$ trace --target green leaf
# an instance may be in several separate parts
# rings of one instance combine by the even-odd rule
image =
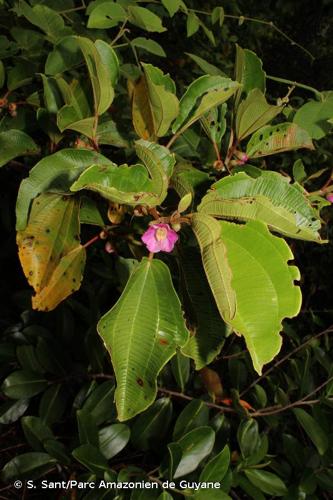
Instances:
[[[123,7],[119,4],[111,1],[107,1],[94,6],[90,13],[87,25],[88,28],[99,29],[107,29],[115,26],[121,22],[125,21],[127,17],[126,12]]]
[[[220,106],[213,108],[201,118],[200,122],[208,138],[220,149],[221,147],[221,142],[226,130],[227,123],[226,122],[227,104],[225,103]]]
[[[101,154],[84,149],[69,149],[64,149],[44,158],[35,165],[29,172],[29,177],[22,181],[19,190],[16,206],[17,230],[24,230],[26,226],[31,202],[39,194],[47,191],[58,192],[68,192],[71,185],[85,169],[93,164],[98,165],[109,165],[113,163]]]
[[[235,292],[237,308],[235,318],[227,320],[236,332],[244,336],[255,370],[261,375],[262,366],[271,361],[281,348],[282,339],[279,333],[282,328],[282,319],[296,316],[300,310],[301,302],[301,292],[299,287],[294,284],[294,280],[298,280],[300,275],[297,267],[288,265],[288,261],[294,259],[292,252],[284,240],[271,234],[263,223],[250,221],[245,225],[239,225],[227,222],[221,222],[221,236],[227,251],[227,260],[232,272],[232,286]]]
[[[221,238],[221,228],[219,223],[212,216],[196,213],[192,218],[192,228],[199,244],[205,273],[219,311],[224,320],[228,322],[235,316],[236,310],[236,297],[235,292],[231,284],[232,274],[228,261],[229,258],[226,246]]]
[[[200,21],[198,17],[195,13],[191,11],[188,15],[187,18],[187,36],[188,38],[194,35],[198,30],[200,26]]]
[[[106,421],[114,418],[115,416],[114,395],[115,389],[113,381],[105,381],[94,389],[88,397],[83,406],[83,410],[84,410],[92,415],[98,426]]]
[[[77,410],[76,414],[78,426],[78,431],[79,439],[81,444],[90,444],[94,446],[98,447],[99,443],[98,429],[96,421],[90,413],[85,410]]]
[[[206,187],[209,183],[210,178],[208,173],[202,171],[192,166],[191,162],[182,161],[178,161],[175,166],[172,176],[170,180],[171,186],[175,189],[181,199],[189,193],[194,197],[197,191],[199,191],[201,187]]]
[[[312,139],[319,140],[326,136],[333,126],[327,121],[333,117],[333,93],[330,93],[322,102],[312,101],[307,102],[299,109],[298,109],[293,119],[293,122],[308,132],[308,133]]]
[[[61,38],[54,46],[53,50],[49,51],[45,64],[45,73],[49,75],[56,75],[65,72],[82,63],[83,59],[83,56],[77,41],[74,36],[69,36]]]
[[[12,479],[23,478],[33,479],[41,476],[53,468],[58,461],[49,455],[49,454],[37,452],[31,452],[29,453],[25,453],[17,456],[5,464],[1,473],[1,479],[6,482]]]
[[[142,450],[149,450],[157,440],[161,442],[167,433],[172,416],[173,409],[171,400],[168,398],[159,398],[153,405],[136,419],[132,428],[131,436],[131,440],[135,448]]]
[[[34,200],[28,224],[25,230],[17,232],[17,242],[19,249],[19,257],[25,275],[29,283],[34,289],[36,294],[32,299],[33,308],[40,310],[52,310],[64,299],[79,288],[85,263],[85,248],[79,244],[79,202],[72,197],[61,196],[57,194],[42,194]]]
[[[87,224],[96,226],[103,227],[105,224],[97,205],[95,200],[91,199],[86,196],[82,196],[81,201],[80,212],[79,216],[80,218],[80,224]]]
[[[198,212],[222,218],[236,218],[244,221],[253,220],[264,222],[273,230],[293,238],[319,242],[320,238],[318,231],[321,225],[316,212],[311,206],[303,188],[297,184],[290,184],[290,179],[276,172],[269,171],[265,172],[261,171],[259,176],[254,178],[243,172],[223,178],[211,186],[212,190],[204,197],[198,208]]]
[[[300,408],[295,408],[292,410],[297,420],[313,443],[316,447],[320,455],[324,455],[328,448],[329,442],[326,434],[315,419],[308,413],[304,410]]]
[[[254,52],[247,49],[243,49],[238,45],[236,43],[236,55],[235,76],[235,80],[239,82],[242,86],[240,90],[237,92],[236,99],[236,107],[237,107],[242,93],[248,94],[251,90],[256,88],[260,90],[265,94],[266,80],[266,75],[262,67],[262,62]]]
[[[103,114],[110,106],[114,97],[114,90],[113,88],[117,80],[119,71],[119,63],[116,55],[111,46],[101,40],[96,40],[94,44],[89,38],[80,37],[76,37],[76,40],[83,54],[88,70],[92,86],[94,101],[95,113],[99,115]]]
[[[180,9],[180,7],[186,8],[186,6],[182,0],[162,0],[162,3],[168,12],[171,18],[172,17],[173,17],[176,12]]]
[[[221,76],[225,76],[223,72],[217,67],[209,63],[204,59],[196,55],[191,53],[185,52],[185,54],[189,56],[200,68],[205,73],[209,75],[214,76],[220,75]]]
[[[132,6],[132,5],[128,7],[129,21],[131,23],[138,27],[150,32],[158,32],[160,33],[166,31],[166,28],[162,26],[161,19],[155,14],[149,10],[143,7],[137,6]]]
[[[36,5],[31,8],[24,0],[20,0],[18,15],[23,15],[29,22],[43,31],[51,42],[56,42],[61,38],[71,33],[71,29],[65,26],[63,19],[56,11],[44,5]]]
[[[41,398],[39,406],[39,416],[41,417],[42,421],[49,425],[50,425],[60,420],[65,410],[67,401],[66,395],[63,386],[60,384],[53,384],[44,392]]]
[[[0,405],[0,424],[5,424],[3,425],[9,424],[15,422],[24,414],[27,409],[29,405],[29,399],[20,399],[17,401],[7,401]]]
[[[268,104],[264,95],[261,90],[256,88],[251,90],[248,94],[245,100],[240,103],[237,110],[236,119],[236,135],[239,141],[241,141],[268,123],[283,110],[283,106],[276,106]]]
[[[293,177],[295,181],[296,182],[302,184],[305,179],[307,178],[307,174],[305,170],[305,168],[303,162],[301,158],[300,158],[296,160],[293,165]]]
[[[175,478],[181,477],[194,471],[199,465],[202,460],[210,454],[213,448],[215,439],[215,433],[211,427],[199,427],[194,429],[178,440],[177,444],[181,447],[182,453],[181,459],[177,467],[173,476]]]
[[[189,340],[182,349],[182,353],[194,360],[196,369],[200,370],[214,360],[220,352],[225,340],[226,332],[227,328],[220,315],[210,288],[203,270],[200,253],[195,249],[187,247],[180,252],[181,268],[184,278],[184,285],[186,292],[186,297],[184,301],[191,326],[191,334]]]
[[[71,457],[70,457],[66,448],[63,443],[60,442],[53,439],[44,442],[44,447],[46,452],[53,457],[62,464],[69,466],[71,463]]]
[[[149,64],[142,63],[144,74],[134,85],[132,89],[132,117],[135,130],[141,138],[154,140],[158,137],[162,137],[168,132],[170,125],[177,115],[179,107],[178,99],[175,95],[175,86],[173,81],[168,74],[165,75],[161,70]]]
[[[36,451],[43,451],[44,449],[43,445],[44,441],[55,438],[51,430],[40,418],[32,416],[26,416],[21,419],[21,423],[24,434],[26,439],[32,448]]]
[[[11,160],[19,156],[32,155],[39,153],[39,148],[36,144],[31,137],[30,137],[25,133],[19,130],[11,129],[11,130],[0,132],[0,167],[4,166]]]
[[[47,380],[40,375],[35,373],[21,370],[12,373],[4,380],[1,387],[4,394],[10,398],[15,399],[28,398],[33,396],[41,392],[46,388],[48,383]]]
[[[148,52],[158,56],[161,57],[166,57],[166,54],[163,48],[156,41],[142,37],[138,37],[132,40],[131,39],[131,44],[135,47],[142,49]]]
[[[249,158],[257,158],[287,151],[295,150],[302,148],[313,150],[314,148],[311,138],[308,133],[297,125],[292,123],[283,123],[272,126],[266,126],[258,130],[250,139],[247,145],[246,153]]]
[[[168,179],[172,173],[174,162],[174,157],[167,148],[144,140],[140,140],[135,143],[137,155],[143,162],[146,166],[139,164],[129,167],[125,165],[118,167],[114,164],[110,164],[105,166],[97,165],[93,165],[82,173],[78,180],[71,187],[71,191],[78,191],[82,189],[87,189],[98,192],[105,198],[117,203],[123,203],[134,206],[139,205],[155,206],[160,204],[166,197],[168,185]]]
[[[260,442],[259,432],[258,427],[258,422],[254,419],[248,419],[242,421],[238,428],[237,434],[237,438],[242,455],[244,459],[250,457],[254,454],[257,449]]]
[[[127,425],[123,424],[113,424],[102,428],[99,432],[99,448],[100,450],[107,460],[109,460],[115,456],[123,450],[127,444],[129,440],[131,431]]]
[[[276,475],[270,472],[265,471],[263,470],[249,469],[244,471],[246,476],[253,485],[259,488],[259,490],[267,494],[275,496],[283,496],[287,494],[287,489],[283,481]]]
[[[90,444],[84,444],[79,447],[73,450],[72,454],[75,459],[83,465],[94,474],[95,474],[99,477],[103,476],[105,471],[109,470],[108,464],[106,459],[98,449]]]
[[[180,200],[178,204],[178,212],[181,213],[185,212],[190,206],[192,202],[192,193],[190,192],[186,194],[180,199]]]
[[[211,17],[212,24],[216,24],[218,21],[221,28],[224,22],[224,16],[225,18],[224,10],[222,6],[218,6],[214,8],[212,12]]]
[[[230,453],[228,445],[225,446],[220,453],[219,453],[206,464],[200,475],[199,482],[221,482],[226,474],[229,467],[230,461]]]
[[[5,67],[2,61],[0,59],[0,89],[4,86],[5,82],[6,75],[5,68]]]
[[[186,434],[190,431],[199,427],[205,426],[208,424],[209,416],[209,410],[206,404],[202,401],[197,399],[193,399],[190,403],[187,404],[178,416],[174,427],[173,436],[173,440],[179,440],[182,436]]]
[[[116,123],[112,120],[108,120],[98,124],[96,138],[98,144],[109,145],[114,146],[120,148],[125,148],[129,147],[129,143],[125,138],[119,131]]]
[[[144,258],[134,270],[120,298],[114,307],[102,317],[98,324],[98,330],[110,353],[117,381],[117,387],[115,395],[119,421],[126,420],[145,410],[154,401],[157,391],[156,377],[162,368],[176,352],[176,348],[185,344],[188,335],[182,314],[179,301],[172,284],[170,273],[166,265],[161,261]],[[162,289],[164,300],[160,301],[159,297]]]
[[[238,83],[231,80],[231,79],[220,76],[215,76],[203,75],[190,84],[180,102],[179,114],[173,125],[172,129],[173,133],[177,133],[179,135],[199,119],[212,108],[223,103],[235,93],[239,87]]]
[[[188,358],[183,355],[180,351],[177,351],[175,356],[171,360],[171,367],[172,373],[182,393],[185,391],[185,386],[188,381],[190,372],[190,362]]]

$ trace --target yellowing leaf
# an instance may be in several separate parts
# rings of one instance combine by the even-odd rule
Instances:
[[[80,245],[62,258],[53,272],[47,285],[42,289],[40,293],[35,295],[32,299],[32,304],[34,309],[46,311],[54,309],[60,302],[79,289],[81,284],[83,272],[85,266],[86,254],[84,247]]]
[[[154,140],[158,137],[164,136],[167,132],[173,120],[177,117],[179,106],[178,100],[175,94],[175,85],[169,75],[164,75],[161,70],[149,64],[142,64],[144,69],[144,73],[137,83],[133,84],[132,95],[132,108],[133,124],[137,133],[141,138]]]
[[[82,273],[85,261],[85,250],[79,244],[79,202],[73,197],[47,193],[39,196],[33,202],[28,224],[24,230],[17,233],[17,242],[19,249],[19,256],[24,273],[30,285],[34,288],[36,295],[33,299],[33,307],[42,310],[54,309],[58,303],[79,287],[82,277]]]

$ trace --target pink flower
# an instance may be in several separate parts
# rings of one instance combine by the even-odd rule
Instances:
[[[328,194],[326,197],[327,201],[330,201],[328,202],[333,203],[333,192],[332,194]]]
[[[178,239],[178,234],[167,224],[159,223],[161,224],[152,224],[143,235],[141,238],[150,252],[155,253],[162,251],[169,252],[173,250],[174,246]]]

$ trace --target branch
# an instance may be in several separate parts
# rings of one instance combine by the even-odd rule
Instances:
[[[307,340],[278,360],[259,377],[254,380],[249,386],[240,393],[240,397],[244,396],[248,391],[263,379],[276,368],[279,366],[292,356],[309,344],[313,340],[322,336],[329,333],[333,333],[333,324],[325,330],[311,337]]]

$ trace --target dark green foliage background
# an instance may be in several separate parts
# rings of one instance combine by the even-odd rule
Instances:
[[[36,371],[46,381],[40,392],[12,411],[10,424],[6,422],[8,398],[0,395],[1,467],[17,455],[33,451],[43,452],[43,443],[26,437],[22,428],[22,415],[41,417],[52,429],[56,441],[62,445],[63,460],[36,475],[49,480],[88,479],[90,471],[70,453],[86,441],[79,433],[76,412],[83,407],[96,417],[99,426],[117,422],[110,389],[114,380],[109,357],[96,333],[96,324],[99,318],[118,298],[126,280],[126,272],[116,256],[105,254],[103,241],[89,248],[87,266],[81,290],[50,313],[40,313],[30,310],[31,294],[17,258],[14,211],[18,187],[35,160],[28,158],[26,163],[15,162],[0,170],[0,216],[1,232],[0,261],[1,276],[0,283],[0,373],[2,380],[15,370]],[[227,339],[221,357],[210,366],[220,374],[226,398],[240,395],[256,409],[281,405],[272,415],[257,417],[259,432],[268,439],[268,449],[259,460],[264,470],[276,474],[288,487],[287,499],[329,499],[333,496],[332,409],[333,380],[321,391],[320,386],[332,376],[333,272],[333,244],[319,246],[293,241],[292,248],[302,275],[303,308],[299,316],[285,324],[283,348],[267,376],[263,376],[256,386],[250,387],[257,378],[242,340],[232,336]],[[256,52],[263,61],[268,74],[298,81],[322,90],[332,87],[333,65],[333,2],[329,0],[284,1],[251,1],[223,2],[227,13],[271,21],[314,55],[314,61],[298,47],[292,45],[274,30],[252,21],[238,26],[237,20],[226,19],[222,28],[214,30],[217,43],[215,48],[200,33],[187,40],[182,15],[166,20],[167,32],[152,36],[162,45],[168,56],[165,60],[142,52],[142,59],[157,65],[171,74],[180,88],[202,73],[184,52],[193,52],[232,75],[235,42]],[[123,478],[153,476],[167,454],[166,444],[172,442],[173,428],[179,414],[189,402],[181,396],[169,363],[160,376],[161,397],[169,396],[173,407],[171,419],[160,418],[145,447],[133,437],[122,451],[108,462],[115,476],[122,470]],[[199,425],[214,425],[217,430],[215,453],[228,443],[232,456],[231,465],[224,485],[233,499],[260,498],[260,489],[245,489],[242,471],[256,450],[248,451],[257,438],[256,430],[242,438],[239,428],[249,416],[237,402],[224,416],[215,408],[209,408],[209,419],[204,416]],[[281,155],[271,161],[270,167],[291,174],[292,163],[301,155],[309,173],[332,166],[333,135],[329,135],[316,144],[316,152]],[[0,498],[113,498],[113,493],[83,491],[72,497],[70,492],[30,490],[16,490],[6,483],[0,490]],[[299,423],[290,405],[312,392],[311,404],[303,401],[297,406],[307,411],[317,423],[312,440]],[[192,369],[184,391],[188,397],[211,401],[199,375]],[[0,35],[8,36],[8,27],[16,21],[11,9],[13,2],[0,2]],[[31,121],[31,133],[46,155],[48,138]],[[327,224],[325,230],[328,238],[332,238],[332,210],[329,206],[321,213]],[[187,1],[188,7],[210,11],[218,4],[211,2]],[[285,95],[286,87],[269,81],[269,94],[273,97]],[[48,414],[50,403],[45,393],[57,385],[59,390]],[[323,435],[331,445],[322,456],[317,450]],[[296,89],[298,103],[310,97],[306,91]],[[130,429],[136,429],[144,415],[127,422]],[[148,492],[136,491],[130,498],[149,498]],[[36,477],[32,460],[27,478]],[[94,229],[87,229],[83,241],[94,235]],[[118,492],[118,498],[129,498],[131,493]],[[199,480],[200,468],[189,477]],[[310,188],[317,189],[321,182],[316,180]],[[106,394],[106,407],[98,407]],[[79,23],[80,11],[71,18]],[[57,0],[50,0],[44,4],[54,6]],[[112,153],[112,148],[105,148],[104,154]],[[68,0],[64,8],[76,4]],[[283,364],[273,367],[287,355]]]

